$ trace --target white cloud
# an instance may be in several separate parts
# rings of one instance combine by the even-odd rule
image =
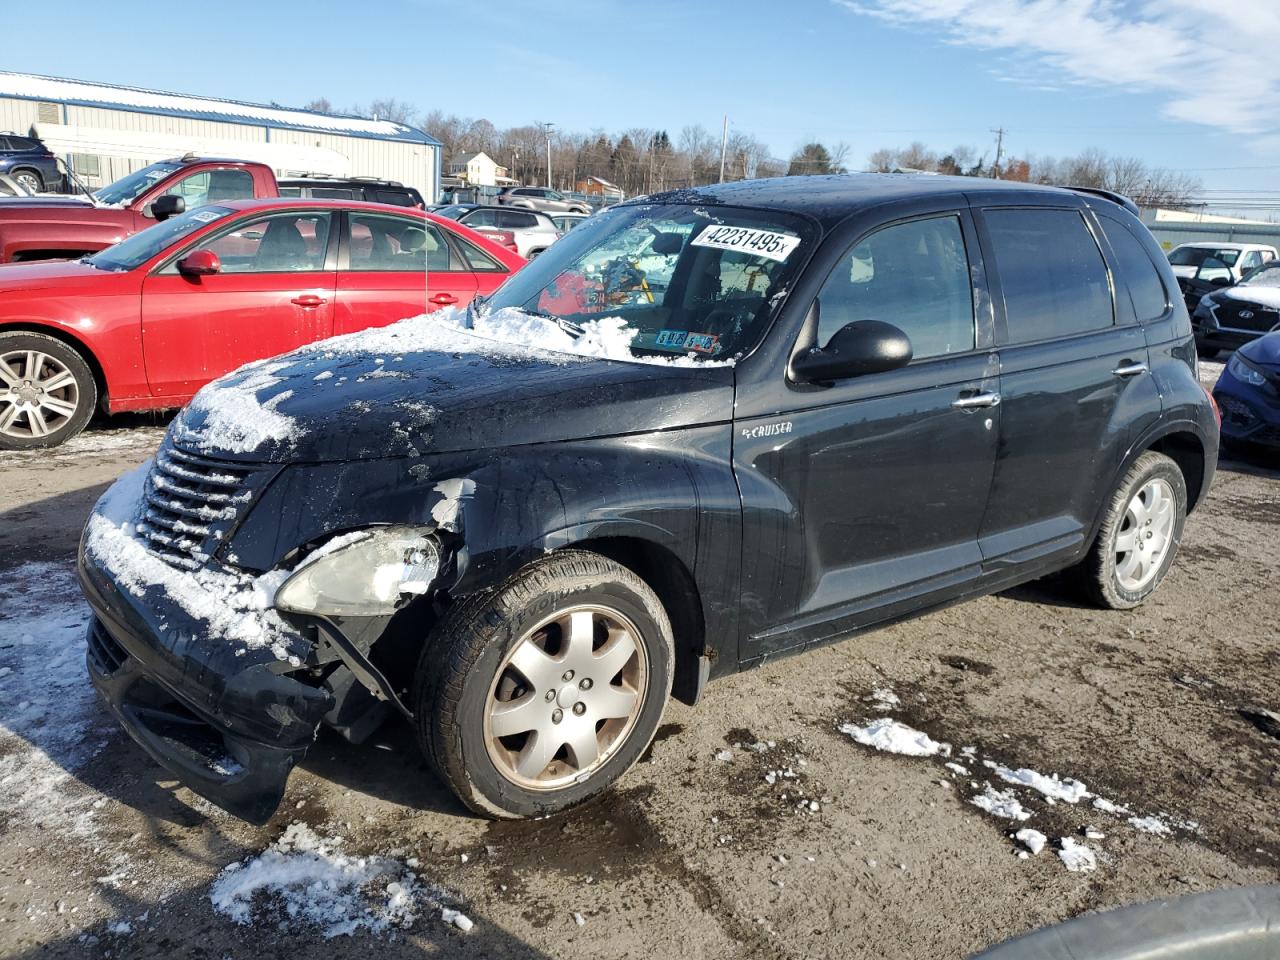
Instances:
[[[1018,63],[1034,62],[1052,70],[1061,80],[1156,94],[1165,97],[1165,116],[1241,134],[1260,135],[1280,133],[1280,2],[1276,0],[1236,0],[1228,4],[1215,0],[832,0],[840,7],[902,26],[940,29],[952,43],[1015,54]],[[1044,81],[1032,68],[1024,79],[1028,87]]]

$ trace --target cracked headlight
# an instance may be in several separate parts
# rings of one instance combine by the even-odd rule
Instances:
[[[274,597],[274,607],[290,612],[331,616],[376,616],[393,614],[405,598],[426,593],[438,573],[441,558],[439,545],[435,538],[414,527],[385,527],[339,536],[308,556],[277,590]]]

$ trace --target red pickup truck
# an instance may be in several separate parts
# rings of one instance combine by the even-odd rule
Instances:
[[[154,163],[84,197],[41,196],[0,201],[0,263],[75,258],[102,250],[168,217],[205,204],[240,199],[279,197],[277,182],[270,167],[254,162],[186,156]]]

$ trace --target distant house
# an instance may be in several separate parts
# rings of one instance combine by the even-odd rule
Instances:
[[[602,178],[594,176],[587,176],[578,180],[575,186],[576,192],[593,196],[599,196],[609,201],[618,202],[625,198],[624,191],[616,185]]]
[[[465,181],[468,186],[496,186],[516,183],[509,176],[507,168],[498,164],[483,151],[450,163],[448,171],[450,176],[458,177]]]

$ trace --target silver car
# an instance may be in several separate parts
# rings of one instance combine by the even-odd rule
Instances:
[[[551,189],[536,187],[512,187],[504,189],[496,198],[499,204],[508,207],[517,207],[551,214],[564,213],[577,213],[588,214],[592,211],[585,202],[570,199]]]
[[[560,233],[546,214],[523,209],[516,209],[487,206],[475,206],[460,211],[455,217],[442,210],[436,212],[449,216],[472,229],[491,228],[509,231],[513,234],[519,254],[529,260],[542,252],[560,237]]]

